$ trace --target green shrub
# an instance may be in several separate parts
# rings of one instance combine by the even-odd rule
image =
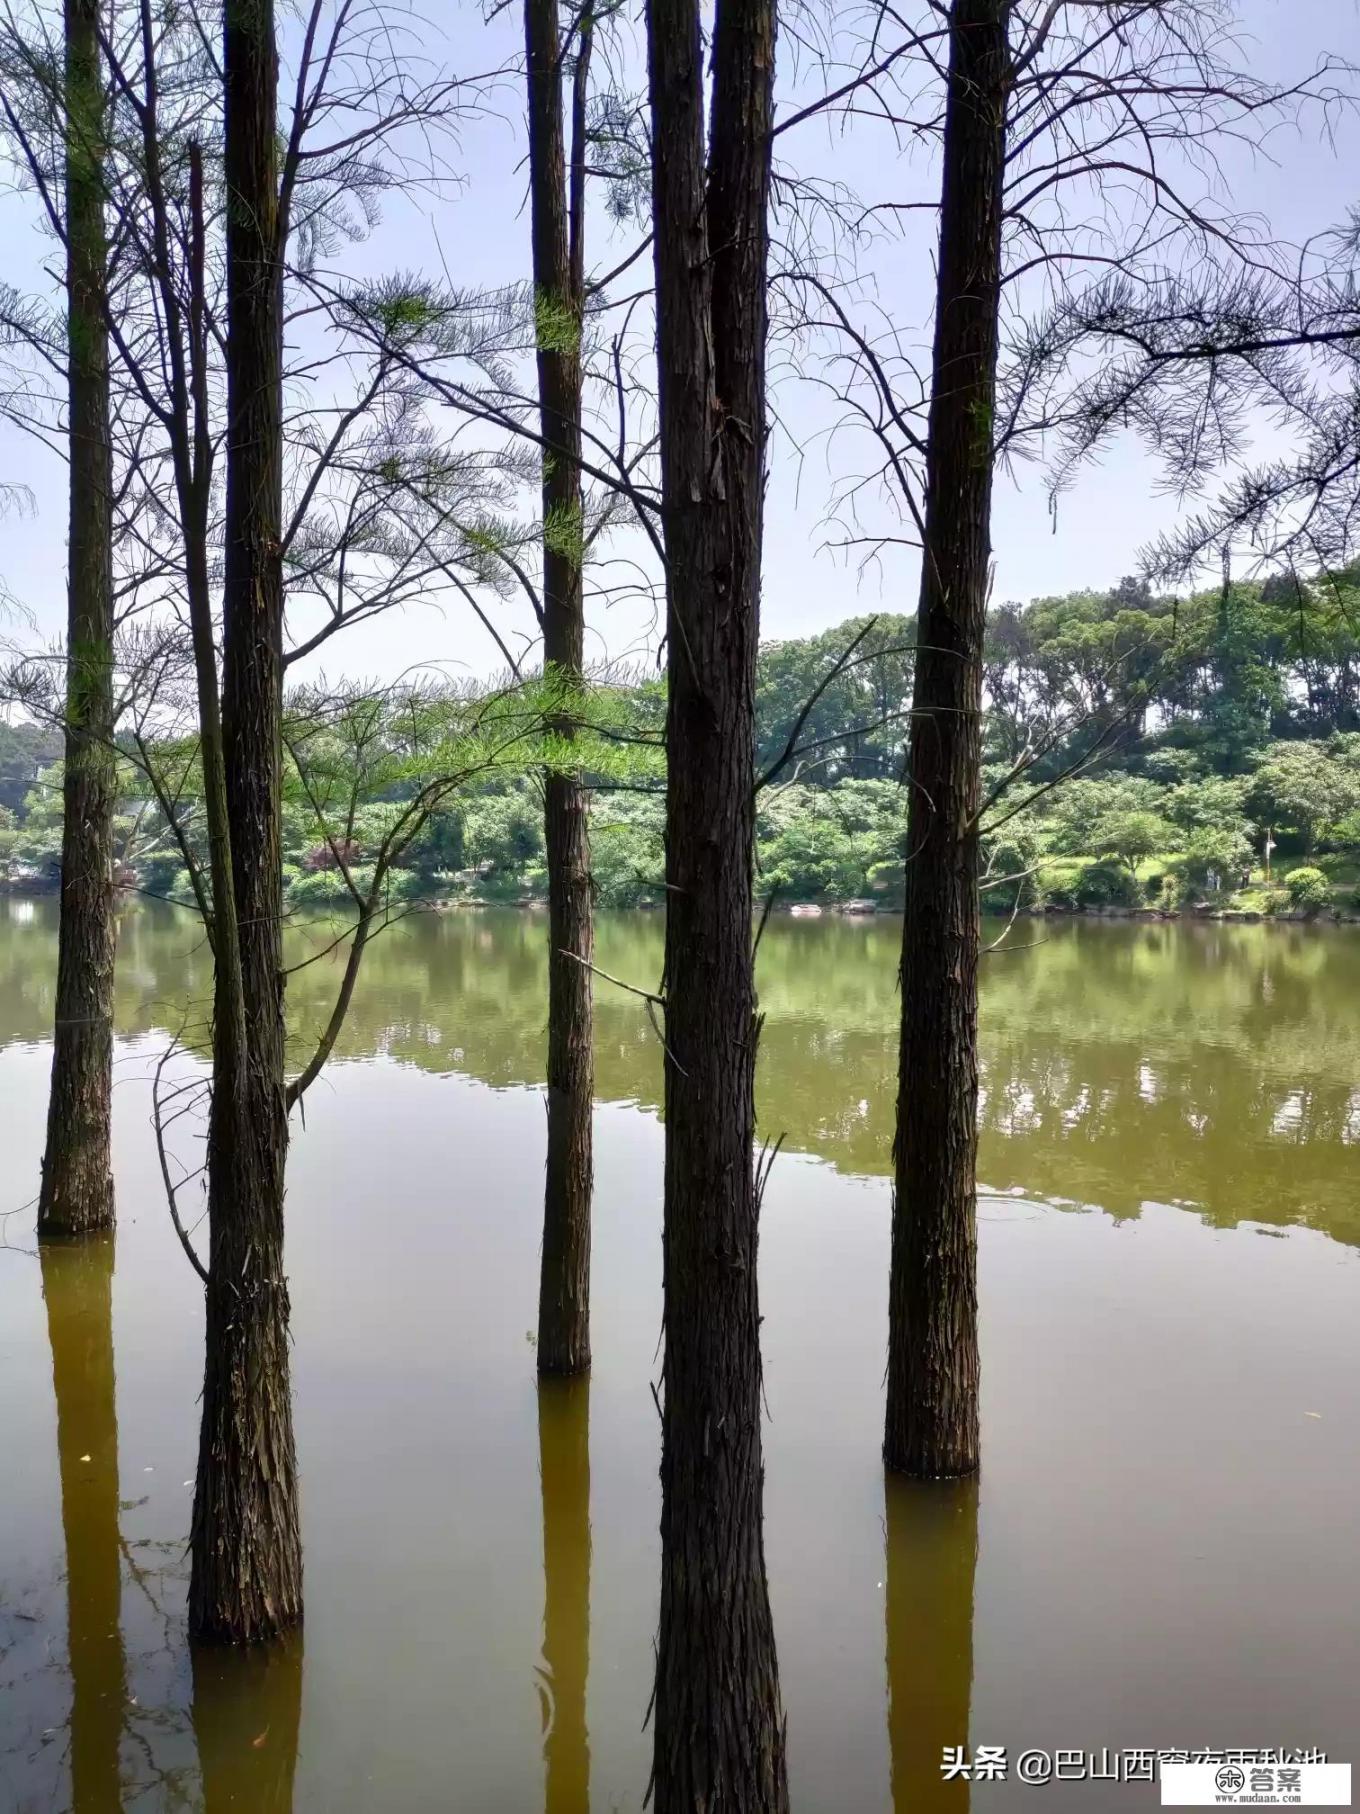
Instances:
[[[394,901],[407,902],[438,899],[449,891],[447,883],[436,875],[424,869],[413,867],[403,867],[390,870],[387,879],[387,891]]]
[[[170,897],[174,894],[177,883],[188,881],[182,859],[177,850],[165,850],[154,853],[136,865],[138,872],[138,885],[151,895]]]
[[[1218,892],[1229,893],[1236,891],[1242,872],[1250,867],[1252,853],[1249,841],[1240,829],[1207,826],[1194,829],[1187,838],[1181,863],[1191,890],[1197,893],[1215,892],[1210,884],[1216,880]]]
[[[1141,890],[1135,876],[1123,865],[1110,861],[1098,861],[1090,864],[1077,876],[1075,892],[1077,905],[1084,908],[1119,906],[1132,907],[1142,904]]]
[[[882,861],[871,865],[866,878],[869,890],[874,896],[900,898],[904,890],[904,861],[899,858],[889,861]]]
[[[1070,860],[1061,859],[1056,862],[1045,862],[1039,877],[1043,894],[1051,907],[1066,911],[1076,910],[1078,903],[1077,896],[1081,865]]]
[[[353,898],[342,873],[337,868],[300,874],[289,889],[289,905],[296,907],[322,907],[353,906]],[[362,895],[371,884],[373,872],[371,866],[356,866],[349,871],[355,886]]]
[[[781,828],[761,849],[760,887],[762,894],[774,888],[790,900],[839,899],[855,896],[864,886],[865,876],[850,837],[838,823],[826,818],[807,818]]]
[[[1331,898],[1330,884],[1325,874],[1317,868],[1305,866],[1291,870],[1285,879],[1285,886],[1292,905],[1309,913],[1314,913],[1327,906]]]
[[[1045,892],[1035,867],[1036,853],[1031,839],[1000,839],[988,852],[987,871],[982,880],[981,902],[984,911],[1010,913],[1018,905],[1038,909],[1044,904]]]

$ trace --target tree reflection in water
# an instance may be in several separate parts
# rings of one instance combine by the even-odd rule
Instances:
[[[589,1376],[567,1379],[540,1378],[538,1385],[540,1479],[542,1498],[544,1576],[543,1656],[537,1672],[542,1719],[546,1814],[588,1814],[590,1761],[586,1698],[589,1660],[591,1542],[589,1432]]]
[[[965,1779],[945,1780],[941,1770],[943,1747],[968,1745],[973,1669],[973,1622],[978,1520],[979,1479],[916,1481],[887,1472],[885,1476],[887,1701],[893,1814],[964,1814],[970,1804],[970,1787]]]
[[[100,1814],[121,1809],[120,1749],[127,1693],[122,1633],[118,1442],[112,1319],[113,1236],[109,1235],[41,1246],[41,1266],[57,1413],[57,1439],[67,1587],[68,1661],[71,1685],[70,1760],[72,1802],[77,1814]]]

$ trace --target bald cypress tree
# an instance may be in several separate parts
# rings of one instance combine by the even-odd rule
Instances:
[[[647,10],[668,663],[666,843],[664,1297],[661,1604],[654,1711],[654,1789],[657,1814],[779,1814],[788,1804],[783,1715],[763,1549],[760,1321],[757,1276],[758,1193],[754,1173],[756,1010],[753,969],[754,708],[765,475],[765,363],[769,196],[776,18],[773,0],[718,0],[712,39],[712,115],[706,145],[704,55],[699,0],[651,0]]]
[[[977,815],[980,797],[982,678],[988,580],[1009,58],[1009,0],[952,0],[937,289],[927,455],[925,527],[909,754],[907,860],[901,971],[901,1033],[892,1243],[885,1459],[890,1467],[918,1476],[959,1475],[977,1467],[979,1374],[976,1266],[977,987],[980,937]]]
[[[559,28],[557,0],[525,0],[530,189],[540,425],[543,443],[543,538],[541,605],[545,668],[561,684],[566,708],[554,721],[559,737],[572,738],[571,698],[582,686],[584,654],[581,340],[584,320],[585,108],[592,28],[591,0],[573,14],[572,136],[569,171],[563,105],[568,49]],[[589,1300],[591,1239],[593,1062],[591,969],[593,921],[586,789],[571,768],[554,768],[545,775],[545,841],[549,902],[549,968],[547,1103],[548,1136],[537,1355],[540,1373],[577,1374],[590,1366]]]
[[[281,935],[282,645],[282,256],[276,115],[277,61],[273,0],[224,0],[224,36],[228,429],[226,451],[221,717],[225,817],[214,824],[213,933],[215,968],[213,1091],[208,1140],[209,1265],[206,1286],[206,1360],[191,1548],[190,1629],[196,1637],[239,1642],[271,1638],[301,1618],[301,1551],[289,1370],[289,1301],[283,1261],[287,1128]]]
[[[39,1237],[79,1235],[112,1225],[115,1212],[111,1156],[112,1024],[116,930],[112,878],[116,769],[113,745],[113,588],[111,543],[112,471],[108,337],[108,257],[105,219],[106,97],[99,43],[100,8],[96,0],[66,0],[64,81],[69,547],[61,901],[55,1022],[48,1123],[38,1210]]]

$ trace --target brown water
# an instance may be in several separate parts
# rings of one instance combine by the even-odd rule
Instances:
[[[886,1488],[878,1457],[885,1348],[896,923],[776,923],[762,945],[762,1133],[787,1137],[765,1201],[762,1277],[767,1384],[767,1542],[797,1814],[926,1814],[969,1807],[969,1790],[938,1775],[943,1744],[1046,1748],[1308,1745],[1360,1762],[1360,1206],[1360,937],[1349,931],[1080,923],[1022,931],[1040,943],[985,965],[981,1241],[984,1469],[975,1484]],[[116,1243],[38,1257],[29,1251],[52,1012],[54,929],[47,903],[0,902],[0,1106],[5,1154],[0,1253],[0,1810],[172,1809],[597,1814],[642,1807],[658,1562],[658,1425],[648,1385],[658,1365],[660,1140],[656,1039],[637,1000],[600,986],[594,1378],[539,1396],[532,1355],[544,1125],[540,1094],[545,926],[534,916],[489,913],[412,918],[377,944],[337,1061],[313,1093],[290,1160],[289,1246],[309,1611],[303,1637],[271,1655],[189,1657],[182,1613],[201,1357],[201,1295],[165,1216],[147,1122],[149,1074],[170,1030],[201,1023],[208,962],[188,920],[142,909],[127,918],[120,947]],[[1155,1807],[1150,1784],[975,1785],[973,1809]],[[662,928],[653,916],[618,916],[601,925],[599,963],[634,982],[656,982]],[[293,975],[289,1001],[299,1043],[322,1019],[337,960],[328,955]],[[322,928],[298,928],[294,955],[322,949]]]

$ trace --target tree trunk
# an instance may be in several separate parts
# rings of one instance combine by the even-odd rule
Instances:
[[[711,151],[705,168],[703,48],[698,0],[649,0],[648,23],[658,340],[658,391],[667,577],[668,718],[664,1261],[661,1602],[655,1699],[653,1783],[657,1814],[768,1814],[788,1807],[784,1724],[763,1550],[760,1344],[757,1271],[758,1196],[753,1171],[756,1016],[752,952],[755,688],[764,471],[767,226],[775,23],[773,0],[719,0],[714,28]]]
[[[886,1477],[886,1651],[892,1814],[967,1814],[971,1791],[966,1779],[943,1780],[941,1769],[944,1746],[968,1746],[973,1667],[973,1628],[978,1516],[978,1485],[975,1477],[936,1487],[888,1473]]]
[[[977,976],[979,943],[977,810],[980,796],[982,667],[988,582],[1010,0],[955,0],[952,7],[925,527],[910,747],[906,890],[901,973],[902,1013],[893,1221],[885,1458],[889,1466],[917,1476],[959,1475],[978,1463],[978,1361],[976,1267]]]
[[[244,1642],[270,1638],[301,1618],[301,1554],[289,1371],[287,1288],[283,1270],[286,1115],[281,937],[282,608],[282,306],[276,126],[277,64],[272,0],[225,0],[224,31],[228,411],[223,634],[222,726],[237,965],[222,950],[225,927],[215,915],[219,982],[214,1025],[214,1088],[208,1146],[210,1245],[203,1408],[191,1549],[190,1630],[197,1638]]]
[[[66,710],[59,956],[49,1114],[38,1211],[38,1236],[77,1235],[113,1225],[114,1197],[110,1144],[113,993],[116,937],[112,884],[112,820],[117,795],[113,745],[113,595],[111,545],[112,469],[107,326],[107,251],[104,215],[104,104],[96,0],[65,0],[65,35],[68,409],[69,417],[69,557]]]
[[[541,1685],[544,1718],[545,1814],[588,1814],[590,1762],[587,1708],[589,1650],[591,1549],[588,1379],[545,1380],[539,1384],[539,1429],[544,1561],[544,1613]]]
[[[573,695],[582,685],[584,652],[582,489],[580,467],[582,402],[584,99],[590,40],[590,5],[579,19],[572,185],[568,191],[557,0],[525,0],[532,242],[541,434],[543,438],[543,622],[545,671]],[[586,794],[577,774],[555,770],[545,776],[545,836],[549,899],[549,973],[547,1096],[548,1135],[537,1357],[540,1374],[576,1374],[590,1367],[589,1299],[591,1238],[593,1065],[591,972],[593,925]],[[555,719],[557,733],[570,739],[574,720],[569,709]]]
[[[121,1622],[120,1498],[112,1316],[113,1242],[108,1235],[79,1245],[58,1244],[41,1248],[42,1279],[52,1359],[63,1526],[67,1564],[68,1656],[72,1694],[70,1750],[72,1808],[86,1814],[121,1806],[119,1757],[127,1690]]]

